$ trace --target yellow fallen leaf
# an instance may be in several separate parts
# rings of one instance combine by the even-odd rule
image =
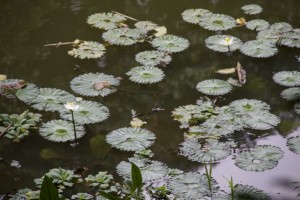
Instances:
[[[164,35],[167,34],[167,30],[165,26],[161,26],[159,27],[158,27],[154,29],[156,32],[154,35],[155,37],[159,37]]]
[[[239,18],[238,19],[237,17],[236,22],[238,26],[242,26],[246,24],[246,19],[243,17]]]
[[[223,74],[230,74],[235,73],[236,69],[234,68],[226,68],[218,70],[217,69],[216,73]]]
[[[142,119],[137,118],[133,118],[130,123],[131,126],[135,128],[138,128],[142,126],[147,123],[147,122],[140,120]]]
[[[7,75],[3,74],[0,74],[0,81],[6,80],[7,79]]]

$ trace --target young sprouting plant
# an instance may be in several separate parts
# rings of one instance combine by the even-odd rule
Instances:
[[[230,189],[231,200],[234,200],[235,184],[234,186],[232,175],[230,179],[231,180],[229,180],[225,178],[227,181],[229,185]]]

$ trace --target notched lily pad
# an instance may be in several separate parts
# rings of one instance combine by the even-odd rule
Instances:
[[[156,83],[162,80],[165,76],[164,72],[160,69],[156,67],[148,66],[139,66],[133,68],[125,74],[128,75],[130,80],[137,83],[144,84],[149,84]]]
[[[97,14],[90,15],[87,20],[87,23],[94,27],[101,29],[108,30],[118,28],[118,24],[122,22],[126,21],[126,18],[121,15],[113,13],[95,13]]]
[[[39,134],[44,138],[51,141],[55,142],[59,142],[74,141],[75,137],[74,134],[73,123],[68,121],[60,120],[52,120],[48,122],[43,124],[42,125],[39,130]],[[85,133],[84,127],[79,125],[75,125],[76,129],[77,138],[81,138]]]
[[[25,103],[29,105],[30,105],[33,100],[37,97],[39,93],[39,89],[36,85],[31,83],[27,83],[25,87],[20,89],[16,92],[16,97]]]
[[[188,9],[186,10],[181,14],[184,21],[189,22],[187,23],[197,24],[199,23],[201,18],[203,15],[211,13],[209,10],[198,8],[200,9]]]
[[[246,27],[251,30],[260,31],[262,31],[268,29],[270,25],[269,22],[266,21],[262,19],[254,19],[256,20],[252,20],[246,23]]]
[[[296,154],[300,155],[300,136],[296,136],[298,137],[292,137],[287,140],[287,145],[290,150]]]
[[[68,51],[68,54],[76,58],[85,59],[94,59],[101,58],[104,54],[106,49],[105,49],[104,45],[101,44],[97,42],[89,41],[84,41],[78,45],[78,47],[71,49],[73,50]]]
[[[160,51],[166,52],[169,53],[173,53],[180,52],[184,50],[189,47],[190,44],[188,40],[184,38],[178,36],[170,35],[164,35],[160,37],[158,37],[156,38],[151,41],[151,45],[155,48],[156,48]]]
[[[205,94],[210,95],[223,95],[228,93],[232,90],[232,86],[227,82],[222,80],[216,79],[209,79],[211,80],[206,80],[198,83],[196,87],[197,90]]]
[[[274,82],[275,82],[283,86],[290,86],[288,87],[296,86],[300,86],[300,72],[298,71],[282,71],[274,74],[273,77]]]
[[[99,95],[103,97],[108,95],[117,91],[118,90],[114,86],[119,86],[120,82],[119,79],[111,75],[107,75],[102,73],[87,73],[74,78],[70,83],[72,90],[77,93],[86,96],[99,96]]]
[[[109,133],[106,137],[106,141],[114,147],[121,150],[128,151],[136,151],[145,149],[149,147],[153,144],[156,137],[155,136],[152,132],[146,129],[140,128],[133,128],[129,127],[127,128],[123,128],[117,129]]]
[[[260,6],[256,4],[248,4],[250,5],[246,5],[240,8],[244,11],[245,14],[252,15],[260,14],[263,10],[264,9]]]
[[[200,19],[199,25],[205,29],[213,31],[224,31],[232,28],[236,26],[236,22],[234,18],[230,16],[222,14],[205,14],[207,15],[203,15]]]
[[[234,164],[238,167],[247,171],[254,171],[259,172],[272,169],[273,168],[277,165],[279,160],[283,157],[283,151],[279,148],[274,146],[268,145],[262,145],[254,148],[249,151],[242,152],[236,159]]]
[[[285,99],[291,101],[295,101],[300,100],[300,87],[291,87],[293,88],[284,89],[286,90],[282,91],[281,96]]]
[[[234,51],[238,49],[239,49],[242,44],[241,40],[239,38],[228,35],[215,35],[208,37],[205,41],[205,45],[210,49],[219,52],[225,52]],[[227,39],[231,41],[230,42],[226,42]]]
[[[278,50],[274,44],[268,41],[264,40],[253,40],[245,43],[241,46],[240,51],[244,54],[251,57],[260,58],[265,58],[270,57],[274,55],[278,52]]]
[[[137,62],[138,62],[144,66],[151,66],[153,67],[157,65],[161,65],[164,66],[170,63],[172,59],[171,56],[164,52],[158,51],[151,50],[153,51],[144,51],[137,54],[136,54],[135,58]]]
[[[136,28],[137,28],[146,33],[157,28],[158,27],[160,26],[154,23],[155,22],[147,21],[140,21],[138,22],[137,22],[134,24]]]
[[[126,46],[134,44],[138,42],[142,37],[144,33],[140,30],[138,29],[120,28],[119,29],[115,29],[109,30],[105,32],[102,34],[102,38],[107,42],[113,45],[121,45]]]

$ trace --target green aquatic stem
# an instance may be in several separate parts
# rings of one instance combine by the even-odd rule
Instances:
[[[212,192],[211,182],[212,178],[212,161],[210,161],[209,164],[209,170],[207,167],[207,163],[204,163],[205,172],[206,178],[207,176],[208,186],[211,194]]]
[[[74,132],[74,138],[75,136],[74,143],[71,145],[75,147],[77,145],[78,145],[77,137],[75,123],[73,110],[70,110],[71,112],[73,126]]]
[[[232,175],[230,179],[231,180],[229,180],[225,178],[228,182],[230,188],[231,200],[234,200],[234,191],[235,193],[234,189],[234,185]]]

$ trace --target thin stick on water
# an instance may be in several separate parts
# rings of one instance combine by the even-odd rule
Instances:
[[[229,45],[227,45],[228,49],[229,55],[232,59],[233,64],[237,63],[233,56],[232,52]]]
[[[4,136],[8,133],[8,129],[14,124],[12,123],[8,125],[0,134],[0,138]]]
[[[47,44],[44,45],[45,47],[52,46],[58,47],[63,45],[67,45],[74,44],[74,42],[57,42],[59,43]]]
[[[75,123],[73,110],[71,110],[70,109],[72,118],[74,133],[74,137],[75,137],[73,146],[75,147],[78,143],[77,141],[77,137]]]
[[[113,13],[121,15],[125,17],[126,18],[130,19],[134,21],[140,21],[136,19],[129,16],[116,11],[112,11]]]

